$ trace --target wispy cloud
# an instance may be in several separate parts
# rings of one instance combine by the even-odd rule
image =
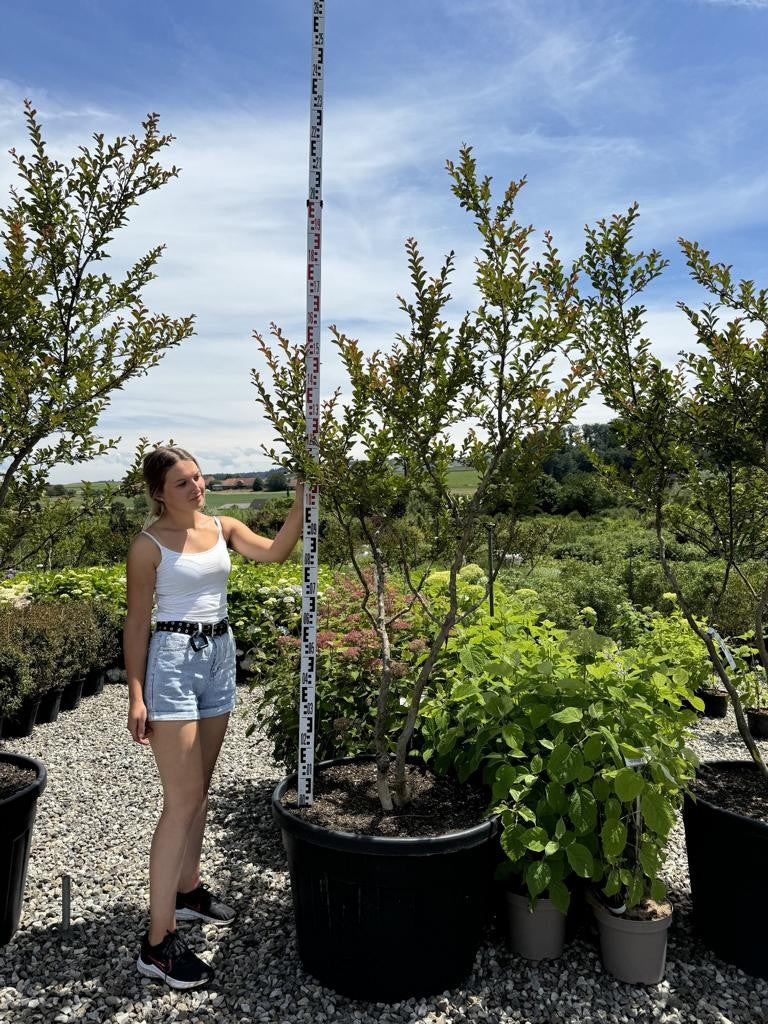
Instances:
[[[768,0],[695,0],[697,2],[714,6],[736,7],[768,10]]]

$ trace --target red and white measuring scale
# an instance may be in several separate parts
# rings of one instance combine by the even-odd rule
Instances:
[[[320,406],[319,386],[320,352],[322,186],[322,143],[325,0],[313,0],[309,160],[309,183],[307,205],[307,260],[305,390],[306,439],[309,453],[314,459],[319,455],[318,441]],[[315,703],[316,697],[316,663],[319,508],[319,488],[315,485],[304,488],[301,650],[299,708],[298,797],[299,806],[311,804],[313,799]]]

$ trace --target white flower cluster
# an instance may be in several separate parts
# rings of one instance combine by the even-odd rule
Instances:
[[[10,582],[5,582],[0,587],[0,606],[12,605],[15,608],[21,608],[25,607],[31,603],[31,590],[29,584],[25,582],[14,583]]]

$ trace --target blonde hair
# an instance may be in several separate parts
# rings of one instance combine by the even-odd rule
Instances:
[[[147,454],[143,459],[142,468],[146,496],[150,511],[148,523],[153,522],[163,514],[163,501],[155,496],[162,490],[168,470],[179,461],[192,461],[200,469],[199,464],[194,456],[184,449],[177,446],[160,446]]]

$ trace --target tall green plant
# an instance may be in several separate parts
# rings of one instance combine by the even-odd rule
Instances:
[[[66,498],[47,501],[45,495],[49,472],[55,465],[82,463],[114,448],[116,440],[101,440],[94,430],[113,393],[158,363],[165,351],[193,334],[193,317],[175,319],[163,314],[151,314],[144,305],[142,291],[151,280],[164,246],[154,247],[116,280],[101,269],[115,233],[127,224],[130,212],[144,194],[157,190],[179,174],[178,167],[163,168],[158,158],[174,137],[158,133],[158,114],[150,114],[142,124],[143,134],[107,141],[97,132],[92,149],[84,146],[65,164],[50,158],[35,109],[26,101],[25,114],[32,151],[30,157],[10,150],[21,188],[11,190],[8,205],[0,211],[0,467],[0,570],[44,555],[49,545],[72,530],[74,524],[108,508],[113,493],[87,489],[77,502]]]
[[[410,801],[405,762],[423,692],[440,650],[454,625],[473,610],[459,608],[457,577],[483,523],[503,503],[517,508],[516,497],[530,489],[543,462],[559,445],[562,432],[589,391],[585,366],[574,359],[579,308],[575,269],[565,270],[550,236],[545,234],[540,259],[530,259],[533,229],[517,223],[513,208],[524,181],[511,182],[498,204],[492,201],[490,177],[479,178],[470,147],[462,148],[458,164],[446,163],[454,194],[473,219],[482,245],[475,267],[479,304],[453,328],[445,319],[454,254],[448,255],[436,277],[428,276],[416,241],[406,242],[413,298],[398,300],[409,326],[388,351],[365,356],[359,343],[332,327],[335,344],[348,378],[349,399],[342,407],[339,391],[325,404],[320,429],[320,463],[315,467],[306,453],[302,412],[304,396],[304,350],[293,346],[274,327],[275,347],[256,335],[272,376],[271,390],[257,371],[253,375],[261,405],[280,442],[279,450],[268,449],[269,457],[306,477],[320,477],[324,507],[346,537],[350,559],[363,589],[362,610],[378,637],[381,664],[375,729],[379,796],[385,811]],[[405,724],[397,737],[394,775],[391,779],[388,725],[391,715],[392,625],[417,606],[430,625],[430,646],[411,678],[411,692]],[[471,498],[452,495],[448,483],[448,468],[457,460],[477,472],[477,487]],[[387,577],[394,568],[403,575],[412,595],[411,603],[388,613],[385,600]],[[425,592],[425,581],[440,559],[447,568],[447,607],[438,609]],[[365,573],[358,554],[364,543],[372,560],[372,581]],[[554,383],[556,357],[568,359],[563,381]]]
[[[594,291],[586,301],[584,329],[590,340],[596,374],[605,404],[619,416],[618,433],[635,460],[624,473],[634,499],[653,517],[658,544],[658,556],[668,584],[692,630],[706,648],[715,671],[731,698],[740,735],[765,779],[768,771],[749,731],[728,659],[710,629],[695,620],[686,586],[667,554],[673,532],[720,562],[721,574],[712,620],[734,574],[740,578],[754,598],[754,638],[763,668],[768,668],[764,623],[768,594],[768,570],[757,587],[744,565],[768,554],[768,444],[768,293],[749,281],[733,282],[729,268],[713,262],[699,244],[679,240],[693,278],[715,298],[700,311],[679,303],[696,333],[698,351],[684,353],[674,367],[664,366],[652,350],[640,295],[668,265],[657,251],[633,253],[630,244],[638,212],[636,206],[587,230],[587,245],[582,264]],[[723,306],[735,312],[732,319],[721,321]],[[758,329],[755,337],[749,335],[750,325]]]

